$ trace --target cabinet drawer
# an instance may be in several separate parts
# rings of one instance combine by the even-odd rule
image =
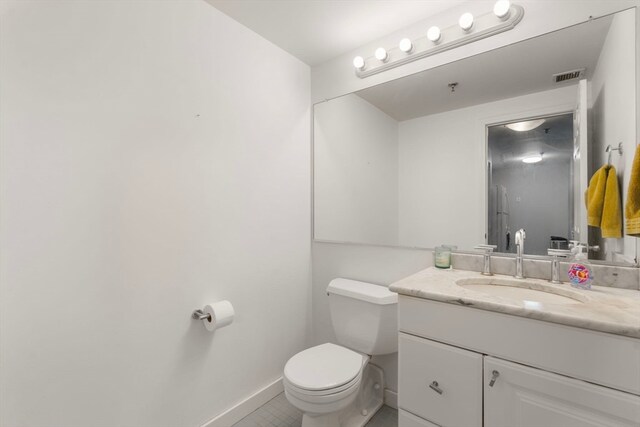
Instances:
[[[440,427],[428,421],[418,417],[410,413],[400,409],[398,413],[398,420],[399,422],[398,427]]]
[[[463,426],[470,427],[482,425],[482,403],[483,355],[402,333],[399,338],[399,408],[403,409],[444,427],[453,426]]]
[[[620,427],[640,427],[640,397],[578,380],[490,357],[485,357],[485,395],[485,427],[519,427],[542,426],[581,427],[613,426]],[[491,387],[491,377],[497,378]]]
[[[508,360],[616,389],[640,395],[640,339],[594,331],[510,315],[424,299],[399,295],[399,331],[422,336],[438,341]]]

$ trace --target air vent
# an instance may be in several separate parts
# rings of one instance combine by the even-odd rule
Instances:
[[[553,75],[553,79],[555,83],[561,83],[582,78],[584,76],[585,68],[559,73]]]

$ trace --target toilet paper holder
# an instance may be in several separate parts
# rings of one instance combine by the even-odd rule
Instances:
[[[205,319],[211,322],[211,315],[207,313],[204,313],[201,309],[197,309],[195,310],[194,310],[191,317],[195,320],[205,320]]]

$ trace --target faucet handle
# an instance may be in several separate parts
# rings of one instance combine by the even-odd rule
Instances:
[[[474,249],[484,250],[484,260],[482,274],[485,275],[490,276],[492,275],[491,268],[491,255],[494,249],[498,247],[495,245],[480,244],[476,246],[475,245]]]
[[[548,254],[549,256],[558,257],[567,257],[571,254],[571,250],[561,249],[548,249]]]
[[[599,252],[601,246],[597,245],[591,245],[591,246],[585,243],[580,243],[579,241],[575,240],[570,240],[569,247],[572,249],[579,245],[583,246],[587,251]]]
[[[481,250],[485,251],[487,253],[491,253],[498,247],[495,245],[481,244],[474,246],[474,249]]]
[[[552,256],[553,258],[551,261],[551,277],[550,282],[554,284],[561,284],[559,268],[559,258],[565,258],[569,256],[572,251],[563,249],[553,249],[549,248],[547,251],[549,256]]]

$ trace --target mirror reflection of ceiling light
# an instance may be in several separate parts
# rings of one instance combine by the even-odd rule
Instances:
[[[469,32],[472,28],[473,27],[474,19],[473,15],[470,13],[465,13],[460,17],[459,21],[459,25],[465,32]]]
[[[539,154],[534,154],[528,155],[522,159],[522,161],[523,163],[532,164],[540,162],[542,159],[542,155],[541,153]]]
[[[511,130],[521,132],[533,130],[541,125],[545,122],[545,119],[538,119],[536,120],[532,120],[520,122],[506,124],[505,126]]]
[[[406,53],[410,53],[413,49],[413,45],[410,39],[408,38],[403,38],[399,43],[399,49],[404,52]]]
[[[428,29],[427,33],[427,37],[430,41],[434,43],[438,42],[441,38],[441,32],[440,28],[436,26],[433,26]]]
[[[509,17],[510,9],[511,5],[509,0],[498,0],[495,4],[493,10],[494,14],[499,18],[503,20],[508,18]]]

